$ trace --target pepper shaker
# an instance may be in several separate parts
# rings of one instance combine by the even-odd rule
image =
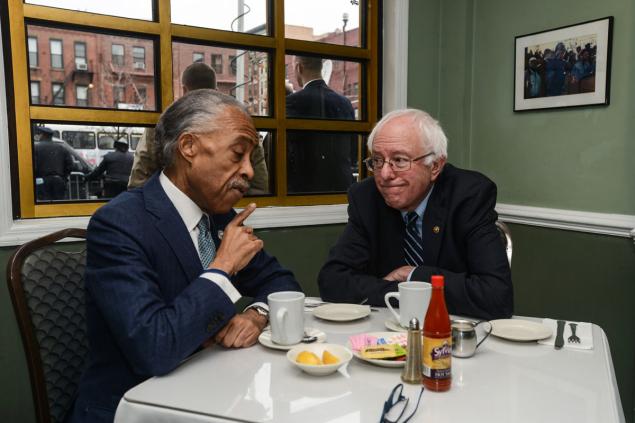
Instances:
[[[417,318],[412,318],[409,323],[407,338],[407,355],[405,367],[401,375],[403,382],[411,384],[422,384],[422,333]]]

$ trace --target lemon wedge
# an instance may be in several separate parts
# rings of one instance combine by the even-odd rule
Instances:
[[[297,355],[296,360],[297,363],[309,365],[321,365],[322,363],[320,359],[317,355],[312,352],[306,351],[302,351]]]
[[[334,355],[328,351],[324,349],[322,356],[322,362],[325,364],[335,364],[339,363],[339,359]]]

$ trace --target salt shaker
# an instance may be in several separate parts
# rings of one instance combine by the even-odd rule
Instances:
[[[417,318],[412,318],[409,323],[407,338],[407,355],[405,367],[401,375],[403,382],[411,384],[422,384],[422,333]]]

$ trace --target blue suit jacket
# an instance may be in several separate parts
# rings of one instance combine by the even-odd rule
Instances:
[[[198,349],[202,343],[222,329],[235,314],[234,304],[214,282],[199,277],[203,269],[189,233],[180,216],[160,185],[157,173],[143,187],[123,193],[98,210],[90,220],[87,237],[86,298],[87,323],[90,346],[90,361],[80,383],[79,393],[71,421],[112,421],[119,400],[128,389],[152,376],[165,374]],[[261,250],[245,268],[232,278],[232,282],[241,294],[266,303],[268,293],[284,290],[301,290],[292,273],[282,268],[276,260]],[[229,214],[211,216],[214,236],[227,225],[236,213],[232,210]]]

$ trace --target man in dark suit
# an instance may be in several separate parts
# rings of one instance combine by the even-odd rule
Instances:
[[[432,274],[445,275],[445,296],[449,312],[486,319],[509,317],[513,311],[513,297],[510,268],[495,225],[496,185],[481,173],[459,169],[447,163],[447,140],[438,122],[422,111],[409,109],[393,112],[385,116],[376,126],[369,137],[368,146],[371,155],[366,163],[375,176],[354,185],[349,192],[348,223],[320,272],[318,281],[322,298],[326,301],[358,303],[366,299],[370,305],[384,305],[384,294],[397,290],[397,282],[408,280],[429,281]]]
[[[89,365],[82,378],[71,422],[112,422],[117,404],[126,391],[149,377],[168,373],[199,348],[213,342],[227,348],[249,347],[255,343],[268,320],[267,295],[274,291],[301,290],[292,273],[282,268],[277,261],[262,250],[263,244],[243,222],[256,208],[252,202],[237,216],[232,207],[247,190],[254,172],[250,162],[250,153],[258,141],[258,134],[244,107],[233,98],[212,90],[195,90],[182,97],[165,110],[156,127],[157,146],[162,150],[163,170],[154,174],[144,186],[121,194],[97,211],[89,223],[87,240],[86,291],[87,326],[90,346]],[[255,302],[242,313],[236,314],[234,303],[243,296],[253,297]]]
[[[355,136],[341,133],[297,131],[291,130],[287,136],[287,189],[289,193],[322,192],[345,192],[353,181],[351,165],[351,153],[355,144]],[[286,105],[287,117],[296,118],[314,118],[350,120],[355,119],[354,111],[350,101],[330,88],[322,78],[322,58],[297,56],[295,60],[295,74],[302,89],[286,97]]]

